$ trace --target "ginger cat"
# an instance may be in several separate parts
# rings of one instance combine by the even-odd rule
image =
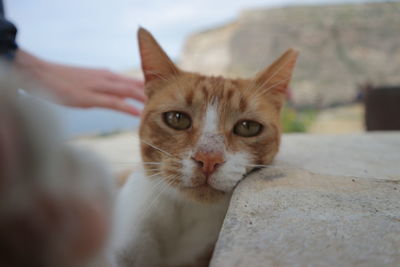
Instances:
[[[114,265],[122,267],[135,266],[208,266],[232,193],[236,185],[255,167],[269,164],[278,151],[280,142],[280,113],[298,53],[290,49],[271,65],[260,73],[253,79],[228,79],[221,77],[211,77],[180,70],[169,58],[149,32],[141,28],[138,32],[139,45],[143,71],[145,76],[145,89],[148,99],[140,128],[141,150],[145,173],[132,175],[122,189],[118,198],[116,212],[115,235],[112,244],[112,256]]]

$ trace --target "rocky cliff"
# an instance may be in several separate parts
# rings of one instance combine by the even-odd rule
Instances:
[[[294,102],[299,106],[327,106],[349,102],[356,97],[358,85],[368,82],[376,84],[400,84],[400,2],[385,2],[347,5],[292,7],[243,11],[235,21],[220,27],[195,34],[188,38],[180,62],[182,68],[209,74],[222,74],[230,76],[246,76],[250,77],[270,63],[289,47],[297,48],[301,53],[292,85]]]

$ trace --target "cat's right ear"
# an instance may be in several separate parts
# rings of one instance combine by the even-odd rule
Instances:
[[[144,74],[145,79],[145,83],[155,80],[166,80],[170,76],[179,74],[179,70],[171,60],[165,52],[157,42],[150,32],[143,28],[139,28],[138,33],[138,38],[141,61],[142,70]]]

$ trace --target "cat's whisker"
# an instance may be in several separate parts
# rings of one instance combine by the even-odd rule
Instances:
[[[126,162],[110,162],[110,164],[119,164],[128,165],[132,165],[132,163]]]
[[[173,62],[169,61],[167,61],[168,65],[170,66],[173,71],[173,76],[172,76],[175,80],[179,86],[180,89],[182,89],[181,83],[179,83],[178,76],[179,75],[177,67],[175,66]]]
[[[256,89],[258,90],[260,88],[264,87],[267,83],[268,83],[277,75],[291,62],[291,61],[290,57],[287,61],[278,68],[277,69],[267,80],[262,83],[263,84]]]
[[[159,173],[152,174],[148,176],[145,177],[150,178],[161,174],[161,172],[157,172]]]
[[[161,171],[158,169],[145,169],[148,171],[154,172],[155,171]]]
[[[150,143],[146,141],[141,139],[138,137],[134,135],[132,136],[137,139],[141,142],[161,152],[168,156],[171,156],[169,157],[180,159],[179,157],[168,152]]]
[[[289,78],[282,80],[281,80],[274,84],[264,90],[262,94],[264,94],[268,92],[270,90],[277,86],[290,80],[291,79],[289,76]]]
[[[150,71],[146,70],[148,71],[143,71],[145,75],[146,74],[154,75],[166,82],[169,82],[169,79],[168,79],[160,74],[160,73],[152,71]]]
[[[147,170],[159,170],[160,168],[160,166],[156,165],[149,165],[145,166],[140,166],[146,169]]]
[[[171,79],[168,79],[160,74],[160,73],[152,71],[144,71],[145,74],[149,74],[154,75],[166,82],[170,82]],[[182,90],[183,88],[180,83],[178,79],[177,80],[178,73],[176,71],[175,67],[170,64],[171,65],[174,72],[172,76],[169,77],[172,78],[176,81],[177,85],[178,83],[178,88]]]
[[[162,163],[158,162],[109,162],[112,164],[119,164],[140,165],[140,166],[143,165],[162,165]]]
[[[177,182],[177,178],[181,177],[179,176],[181,175],[172,175],[165,177],[165,178],[168,183],[169,181],[170,186],[171,185],[176,182]]]
[[[150,178],[161,174],[161,172],[157,172],[159,173],[152,174],[148,176],[145,177]],[[127,177],[129,177],[133,174],[131,174]],[[154,188],[153,186],[152,188]]]
[[[134,166],[138,165],[140,166],[143,165],[161,165],[161,163],[147,163],[131,162],[109,162],[112,164],[121,164],[136,165]]]
[[[277,75],[292,61],[290,57],[289,59],[276,70],[262,85],[263,86],[269,82]]]
[[[247,164],[242,166],[249,167],[259,168],[274,169],[278,169],[276,170],[283,169],[281,170],[288,169],[297,169],[296,167],[292,166],[283,166],[269,165],[253,164]]]
[[[291,61],[291,59],[287,59],[285,63],[280,66],[269,78],[260,85],[253,89],[254,92],[253,95],[254,98],[257,98],[265,93],[266,93],[273,88],[278,85],[291,79],[291,77],[290,77],[287,79],[282,80],[265,89],[264,89],[259,92],[260,89],[262,88],[269,82],[285,68]],[[258,75],[255,76],[258,77]]]
[[[140,142],[141,142],[161,152],[171,157],[175,157],[173,155],[166,151],[158,147],[147,142],[143,140],[138,138]]]
[[[266,165],[256,164],[246,164],[243,166],[250,167],[270,167],[270,165]]]
[[[161,163],[154,163],[138,162],[116,162],[114,163],[129,164],[144,165],[161,165]]]
[[[130,161],[132,162],[128,161],[124,161],[123,163],[127,163],[138,164],[161,164],[161,162],[149,162],[135,161]]]
[[[174,72],[174,73],[173,77],[177,85],[178,89],[180,89],[180,90],[176,92],[179,92],[181,98],[184,99],[185,99],[184,94],[183,96],[183,92],[185,92],[184,87],[181,82],[178,78],[178,72],[177,74],[175,69]]]
[[[153,183],[149,189],[151,193],[152,192],[153,192],[154,189],[162,185],[163,183],[163,179],[161,179]],[[162,172],[158,173],[148,176],[145,177],[149,178],[162,174],[160,173]]]
[[[146,209],[147,210],[144,210],[141,216],[141,218],[145,217],[147,214],[152,208],[159,199],[159,198],[162,194],[169,186],[169,185],[165,180],[161,179],[160,179],[152,189],[156,188],[156,187],[160,186],[160,188],[157,193],[157,195],[152,201]]]
[[[279,166],[268,164],[270,165],[256,164],[245,164],[242,166],[257,167],[261,167],[272,168],[281,167],[283,166]]]
[[[257,98],[267,93],[272,89],[277,86],[290,80],[290,76],[289,78],[281,80],[262,90],[258,90],[263,87],[261,86],[260,86],[254,90],[257,92],[255,93],[254,98]]]
[[[151,186],[151,190],[155,189],[155,188],[163,183],[163,179],[162,178],[156,182]],[[158,175],[162,173],[157,173],[159,174],[150,175],[152,176],[146,176],[149,177],[153,177]]]
[[[251,80],[249,84],[244,91],[244,92],[248,92],[249,89],[253,87],[256,83],[258,77],[261,73],[263,71],[262,66],[265,65],[264,62],[267,55],[268,54],[264,53],[263,56],[260,61],[257,68],[256,67],[257,72]]]
[[[143,140],[139,140],[142,142],[145,144],[146,144],[155,149],[171,157],[173,157],[173,155],[166,151],[158,147],[156,147],[156,146],[149,143]]]

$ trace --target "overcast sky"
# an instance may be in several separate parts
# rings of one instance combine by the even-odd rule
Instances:
[[[169,0],[54,0],[4,0],[8,17],[17,24],[20,32],[18,38],[20,45],[29,50],[43,57],[59,62],[70,63],[89,66],[98,66],[111,68],[117,70],[122,70],[131,68],[139,64],[136,41],[136,30],[139,25],[149,29],[156,37],[172,57],[176,59],[179,55],[183,44],[186,37],[193,32],[228,22],[233,19],[245,8],[282,6],[292,4],[322,4],[344,2],[366,2],[364,1],[338,0],[334,1],[328,0],[261,0]]]

